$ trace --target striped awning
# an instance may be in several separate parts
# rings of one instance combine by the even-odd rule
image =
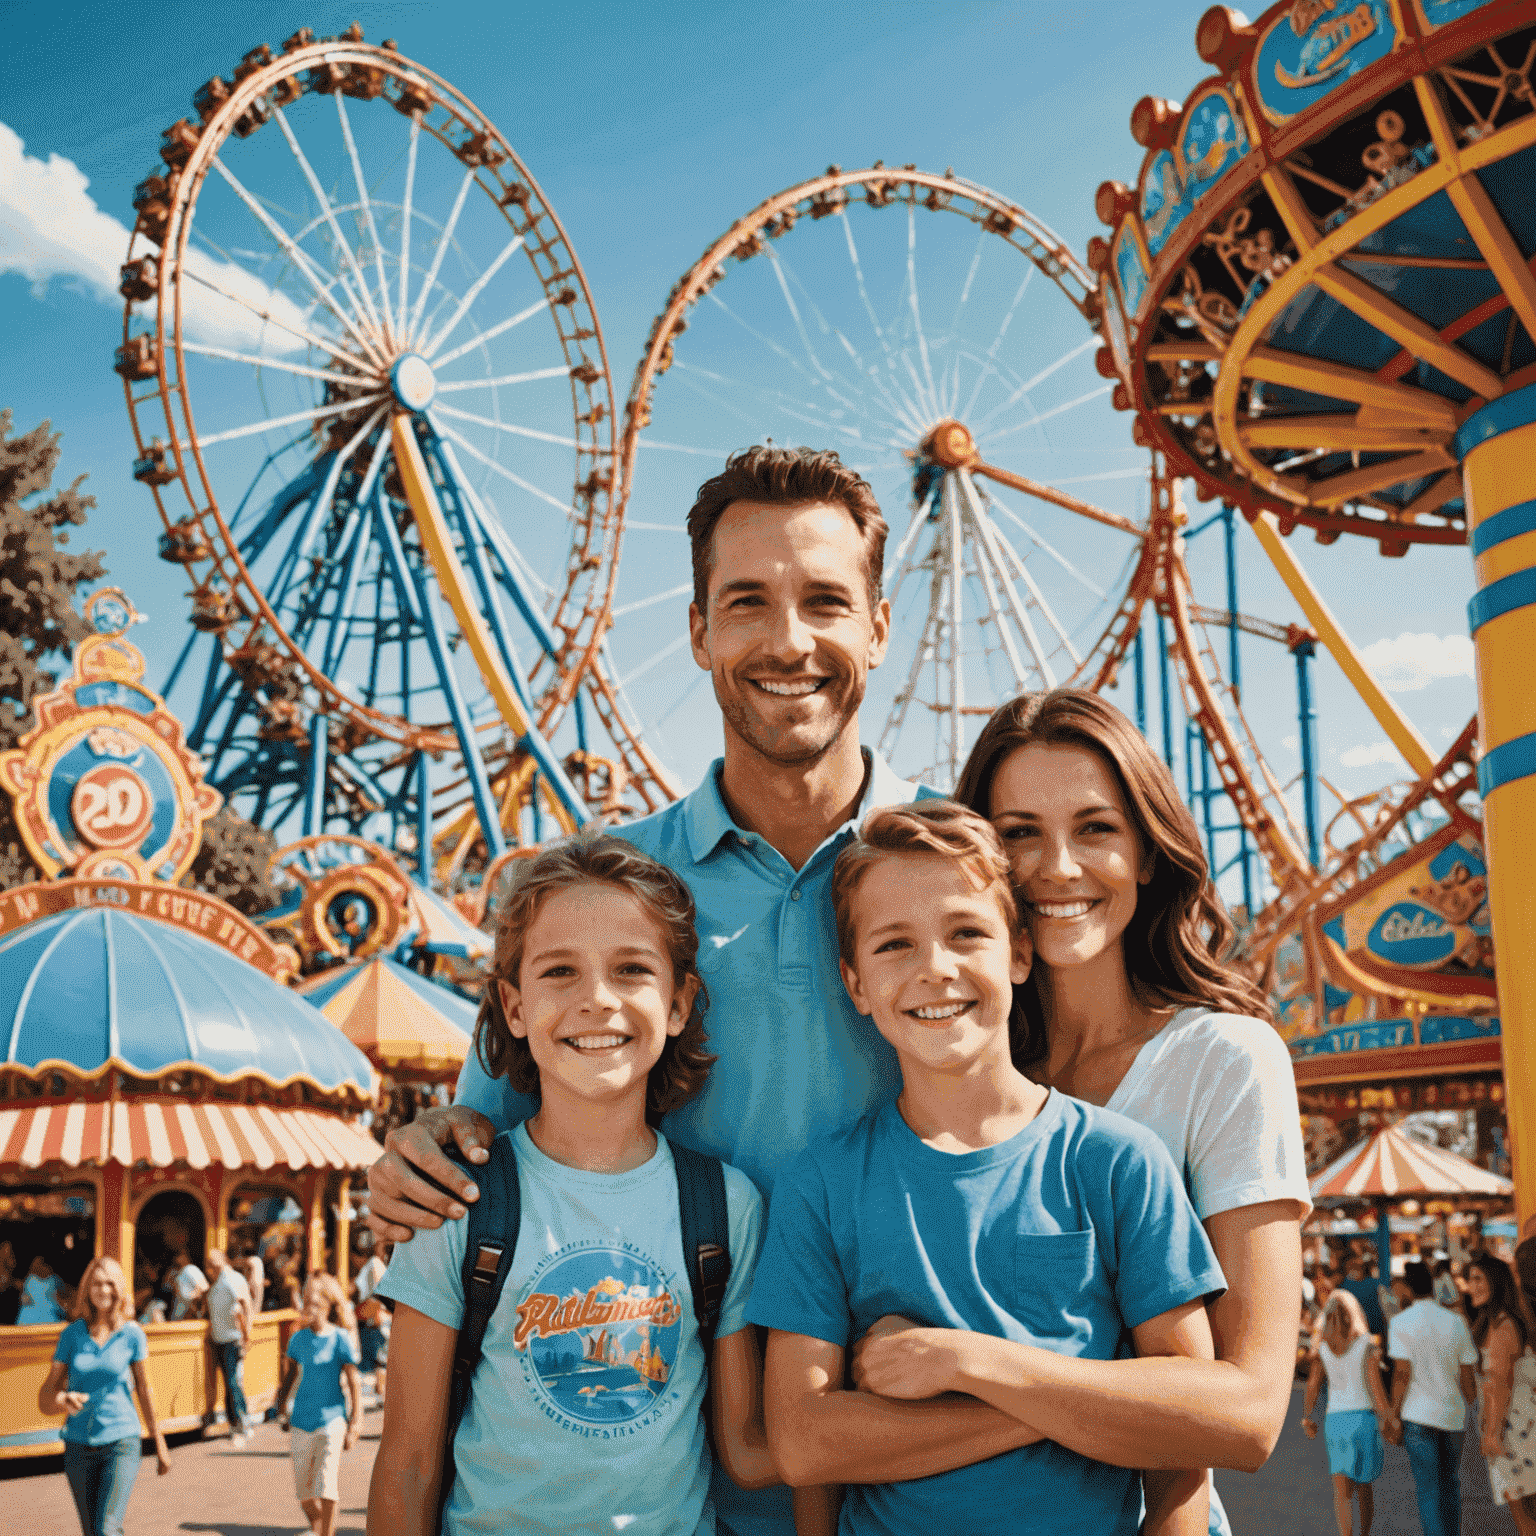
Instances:
[[[1313,1202],[1342,1199],[1386,1199],[1443,1196],[1513,1196],[1513,1183],[1448,1150],[1421,1142],[1395,1126],[1383,1130],[1345,1152],[1310,1183]]]
[[[143,1162],[160,1168],[181,1162],[195,1169],[209,1167],[361,1170],[371,1165],[384,1150],[360,1125],[315,1109],[169,1101],[95,1102],[0,1108],[0,1164],[32,1168],[55,1162],[71,1167],[112,1161],[128,1166]]]

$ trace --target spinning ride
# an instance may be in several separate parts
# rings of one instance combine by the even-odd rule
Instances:
[[[195,93],[196,114],[164,132],[161,168],[135,189],[136,222],[122,276],[125,338],[117,355],[138,448],[134,476],[151,488],[165,526],[160,553],[189,572],[196,634],[166,688],[191,664],[202,675],[188,742],[208,757],[208,780],[257,823],[309,834],[331,830],[368,836],[448,880],[555,825],[570,829],[632,788],[647,809],[666,798],[593,666],[606,628],[617,553],[612,389],[601,335],[583,272],[546,197],[500,132],[460,91],[393,48],[364,45],[359,28],[332,40],[297,31],[276,55],[263,45]],[[638,767],[637,776],[586,748],[589,709]],[[573,750],[562,760],[553,739],[569,716]]]
[[[1180,105],[1146,97],[1132,112],[1132,133],[1148,152],[1135,188],[1105,182],[1095,204],[1113,234],[1090,245],[1089,264],[1106,275],[1101,365],[1121,378],[1115,404],[1137,412],[1136,435],[1199,488],[1240,508],[1314,627],[1419,778],[1408,790],[1342,815],[1317,871],[1297,871],[1248,936],[1250,960],[1278,968],[1304,1100],[1309,1084],[1398,1084],[1405,1107],[1478,1082],[1494,1098],[1501,1050],[1522,1203],[1536,1199],[1536,1124],[1530,1121],[1533,1033],[1536,1029],[1536,907],[1526,869],[1536,849],[1536,722],[1521,665],[1533,644],[1530,467],[1536,430],[1536,226],[1527,189],[1536,170],[1535,34],[1529,5],[1490,0],[1285,0],[1251,24],[1220,6],[1201,19],[1196,47],[1219,72]],[[1471,726],[1441,761],[1371,678],[1284,539],[1304,525],[1326,546],[1345,533],[1376,539],[1383,555],[1401,558],[1413,544],[1471,542],[1480,587],[1468,615],[1479,653],[1480,755]],[[1495,995],[1490,940],[1502,961]]]

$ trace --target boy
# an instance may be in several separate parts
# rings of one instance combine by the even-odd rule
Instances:
[[[914,1457],[907,1482],[860,1485],[863,1455],[898,1429],[888,1401],[966,1392],[1029,1424],[1026,1360],[1041,1349],[1092,1359],[1114,1359],[1128,1332],[1139,1354],[1214,1356],[1202,1302],[1225,1282],[1166,1150],[1142,1127],[1034,1084],[1013,1068],[1008,1041],[1012,988],[1027,977],[1030,957],[997,836],[982,817],[946,801],[876,811],[839,859],[833,883],[844,982],[854,1003],[896,1050],[904,1079],[900,1098],[810,1148],[777,1183],[748,1318],[770,1329],[765,1403],[769,1446],[790,1485],[849,1483],[839,1528],[845,1533],[1133,1533],[1141,1526],[1141,1475],[1092,1459],[1092,1425],[1073,1449],[1047,1440],[950,1472]],[[1147,1532],[1205,1532],[1208,1502],[1204,1472],[1146,1474]],[[862,1335],[854,1368],[861,1391],[844,1387],[846,1351]]]

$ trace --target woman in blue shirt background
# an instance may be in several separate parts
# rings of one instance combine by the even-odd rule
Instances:
[[[163,1433],[159,1429],[145,1367],[148,1351],[146,1334],[132,1318],[132,1295],[122,1268],[114,1259],[99,1256],[89,1265],[79,1284],[73,1320],[61,1334],[49,1373],[38,1395],[39,1410],[46,1415],[68,1414],[63,1430],[66,1476],[79,1513],[84,1536],[120,1536],[131,1491],[141,1461],[141,1428],[132,1393],[136,1392],[144,1423],[154,1441],[159,1475],[169,1472],[171,1465]]]

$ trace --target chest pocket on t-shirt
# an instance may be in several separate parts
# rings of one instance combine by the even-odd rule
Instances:
[[[1043,1344],[1082,1346],[1093,1333],[1095,1316],[1103,1306],[1093,1230],[1048,1234],[1030,1233],[1017,1235],[1017,1269],[1014,1314],[1035,1339]]]

